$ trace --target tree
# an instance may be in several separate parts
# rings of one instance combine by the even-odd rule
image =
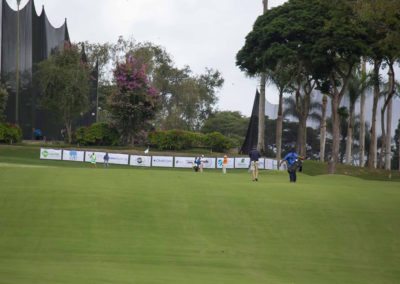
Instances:
[[[350,80],[348,86],[348,92],[349,104],[347,129],[346,148],[345,159],[347,164],[351,164],[352,151],[353,141],[354,115],[356,102],[368,87],[367,77],[365,73],[359,70],[356,70]]]
[[[8,96],[8,92],[5,86],[1,84],[0,87],[0,122],[3,122],[4,120],[4,114],[7,104]]]
[[[327,127],[326,120],[326,115],[328,99],[326,95],[324,94],[322,99],[321,112],[320,131],[320,162],[325,162],[325,156],[326,138],[326,131]]]
[[[275,141],[276,149],[276,159],[281,160],[282,147],[283,113],[283,93],[288,93],[292,92],[291,85],[295,71],[295,66],[291,65],[278,64],[274,70],[269,69],[264,73],[267,80],[273,83],[278,89],[279,93],[278,108],[276,128],[276,143]]]
[[[85,43],[89,61],[93,66],[98,61],[100,70],[99,93],[99,98],[101,109],[107,109],[108,105],[104,103],[104,98],[110,96],[110,90],[115,89],[112,72],[118,62],[124,62],[127,54],[139,60],[146,65],[146,75],[151,83],[160,93],[159,105],[154,122],[154,126],[159,129],[172,129],[176,128],[190,130],[200,130],[204,121],[214,110],[217,99],[217,92],[222,86],[224,81],[219,71],[207,68],[203,74],[193,74],[189,66],[181,68],[177,68],[168,52],[162,47],[149,42],[142,43],[137,42],[133,39],[125,39],[121,36],[116,43],[96,44]]]
[[[241,144],[243,141],[244,136],[245,138],[247,127],[249,122],[249,118],[243,116],[240,112],[234,111],[222,111],[218,112],[215,112],[209,116],[207,120],[205,120],[204,124],[200,132],[206,133],[219,132],[224,135],[228,137],[237,139]]]
[[[140,61],[128,55],[125,62],[118,65],[114,72],[115,81],[118,89],[110,96],[109,100],[110,110],[124,141],[133,145],[136,137],[144,130],[149,128],[149,121],[154,118],[159,94],[157,90],[151,85],[146,73],[146,66]]]
[[[251,32],[247,35],[245,46],[237,53],[237,65],[243,70],[251,74],[256,74],[275,66],[281,59],[299,66],[297,73],[308,80],[311,78],[317,82],[328,82],[330,86],[328,94],[331,98],[334,125],[332,154],[330,164],[330,172],[335,173],[335,166],[338,161],[340,132],[340,124],[338,109],[352,71],[359,61],[361,56],[365,53],[366,47],[365,39],[367,35],[355,16],[351,5],[351,1],[343,0],[333,2],[326,0],[292,0],[279,7],[270,10],[258,18]]]
[[[66,129],[69,143],[72,143],[72,124],[74,120],[80,117],[80,113],[85,111],[88,105],[89,85],[89,72],[87,67],[81,60],[81,55],[76,45],[66,45],[63,51],[57,51],[46,60],[38,64],[38,82],[43,95],[41,101],[44,107],[55,112],[61,117]]]
[[[398,12],[400,9],[400,2],[392,0],[365,0],[356,2],[355,9],[364,27],[368,30],[369,43],[368,58],[373,63],[374,83],[374,99],[372,113],[371,136],[371,144],[369,150],[369,162],[368,166],[371,168],[376,167],[377,145],[376,119],[378,102],[380,94],[380,69],[386,65],[389,67],[388,77],[389,75],[389,93],[385,101],[382,112],[384,113],[387,107],[391,107],[390,103],[393,97],[395,90],[395,75],[393,65],[400,55],[400,36],[398,32],[400,28],[400,20]],[[386,152],[385,163],[388,170],[390,167],[390,147],[391,135],[385,135],[384,141]],[[391,119],[388,118],[388,121],[386,133],[391,133]],[[389,115],[392,113],[389,110]]]
[[[297,150],[300,155],[305,157],[307,154],[307,120],[310,119],[314,121],[321,121],[321,116],[319,112],[321,108],[321,103],[312,100],[310,94],[306,95],[296,94],[295,96],[289,97],[285,99],[285,111],[283,112],[283,116],[286,117],[290,116],[296,118],[298,122],[297,139]]]

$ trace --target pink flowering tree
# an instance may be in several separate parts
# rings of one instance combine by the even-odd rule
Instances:
[[[117,87],[115,92],[109,97],[109,104],[111,113],[122,135],[123,140],[127,143],[133,145],[137,135],[145,130],[149,128],[149,122],[154,118],[159,96],[159,92],[152,86],[146,72],[146,65],[142,63],[138,60],[132,57],[127,57],[125,63],[118,64],[114,72],[114,79]]]

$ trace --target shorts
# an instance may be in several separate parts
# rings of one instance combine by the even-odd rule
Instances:
[[[250,169],[251,171],[255,171],[258,170],[259,166],[259,161],[251,161]]]

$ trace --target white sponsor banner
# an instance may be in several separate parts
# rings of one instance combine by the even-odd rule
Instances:
[[[194,157],[175,157],[174,166],[177,168],[192,168],[194,165]]]
[[[266,169],[266,159],[262,158],[260,158],[259,161],[259,169]]]
[[[250,158],[240,157],[236,157],[235,160],[235,168],[237,168],[248,169],[250,164]]]
[[[63,150],[63,160],[69,161],[73,161],[82,162],[84,161],[85,152],[84,151],[70,150]]]
[[[173,157],[169,156],[153,156],[152,159],[152,166],[157,167],[173,167]]]
[[[40,159],[51,160],[62,160],[62,150],[58,149],[54,149],[42,148],[40,150]]]
[[[266,159],[265,164],[265,169],[269,170],[273,170],[274,168],[274,160],[270,159]]]
[[[203,168],[215,169],[216,165],[215,167],[216,162],[216,158],[212,158],[205,157],[201,158],[201,159],[203,163]]]
[[[121,154],[109,153],[109,164],[127,165],[129,164],[129,155],[127,154]]]
[[[150,167],[151,165],[151,156],[145,156],[131,155],[130,158],[130,164],[131,166],[146,167]]]
[[[105,152],[88,151],[86,151],[85,154],[85,162],[91,162],[91,157],[94,152],[96,159],[97,164],[98,163],[104,163],[103,157],[104,159]]]
[[[227,169],[231,169],[234,168],[234,164],[235,160],[234,158],[229,158],[228,156],[228,160]],[[221,169],[223,164],[223,159],[225,158],[217,158],[217,168],[220,169]]]

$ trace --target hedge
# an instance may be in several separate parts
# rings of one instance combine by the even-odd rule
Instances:
[[[16,125],[5,123],[0,123],[0,142],[3,143],[7,143],[11,144],[13,143],[20,142],[22,139],[22,131],[20,127]]]

